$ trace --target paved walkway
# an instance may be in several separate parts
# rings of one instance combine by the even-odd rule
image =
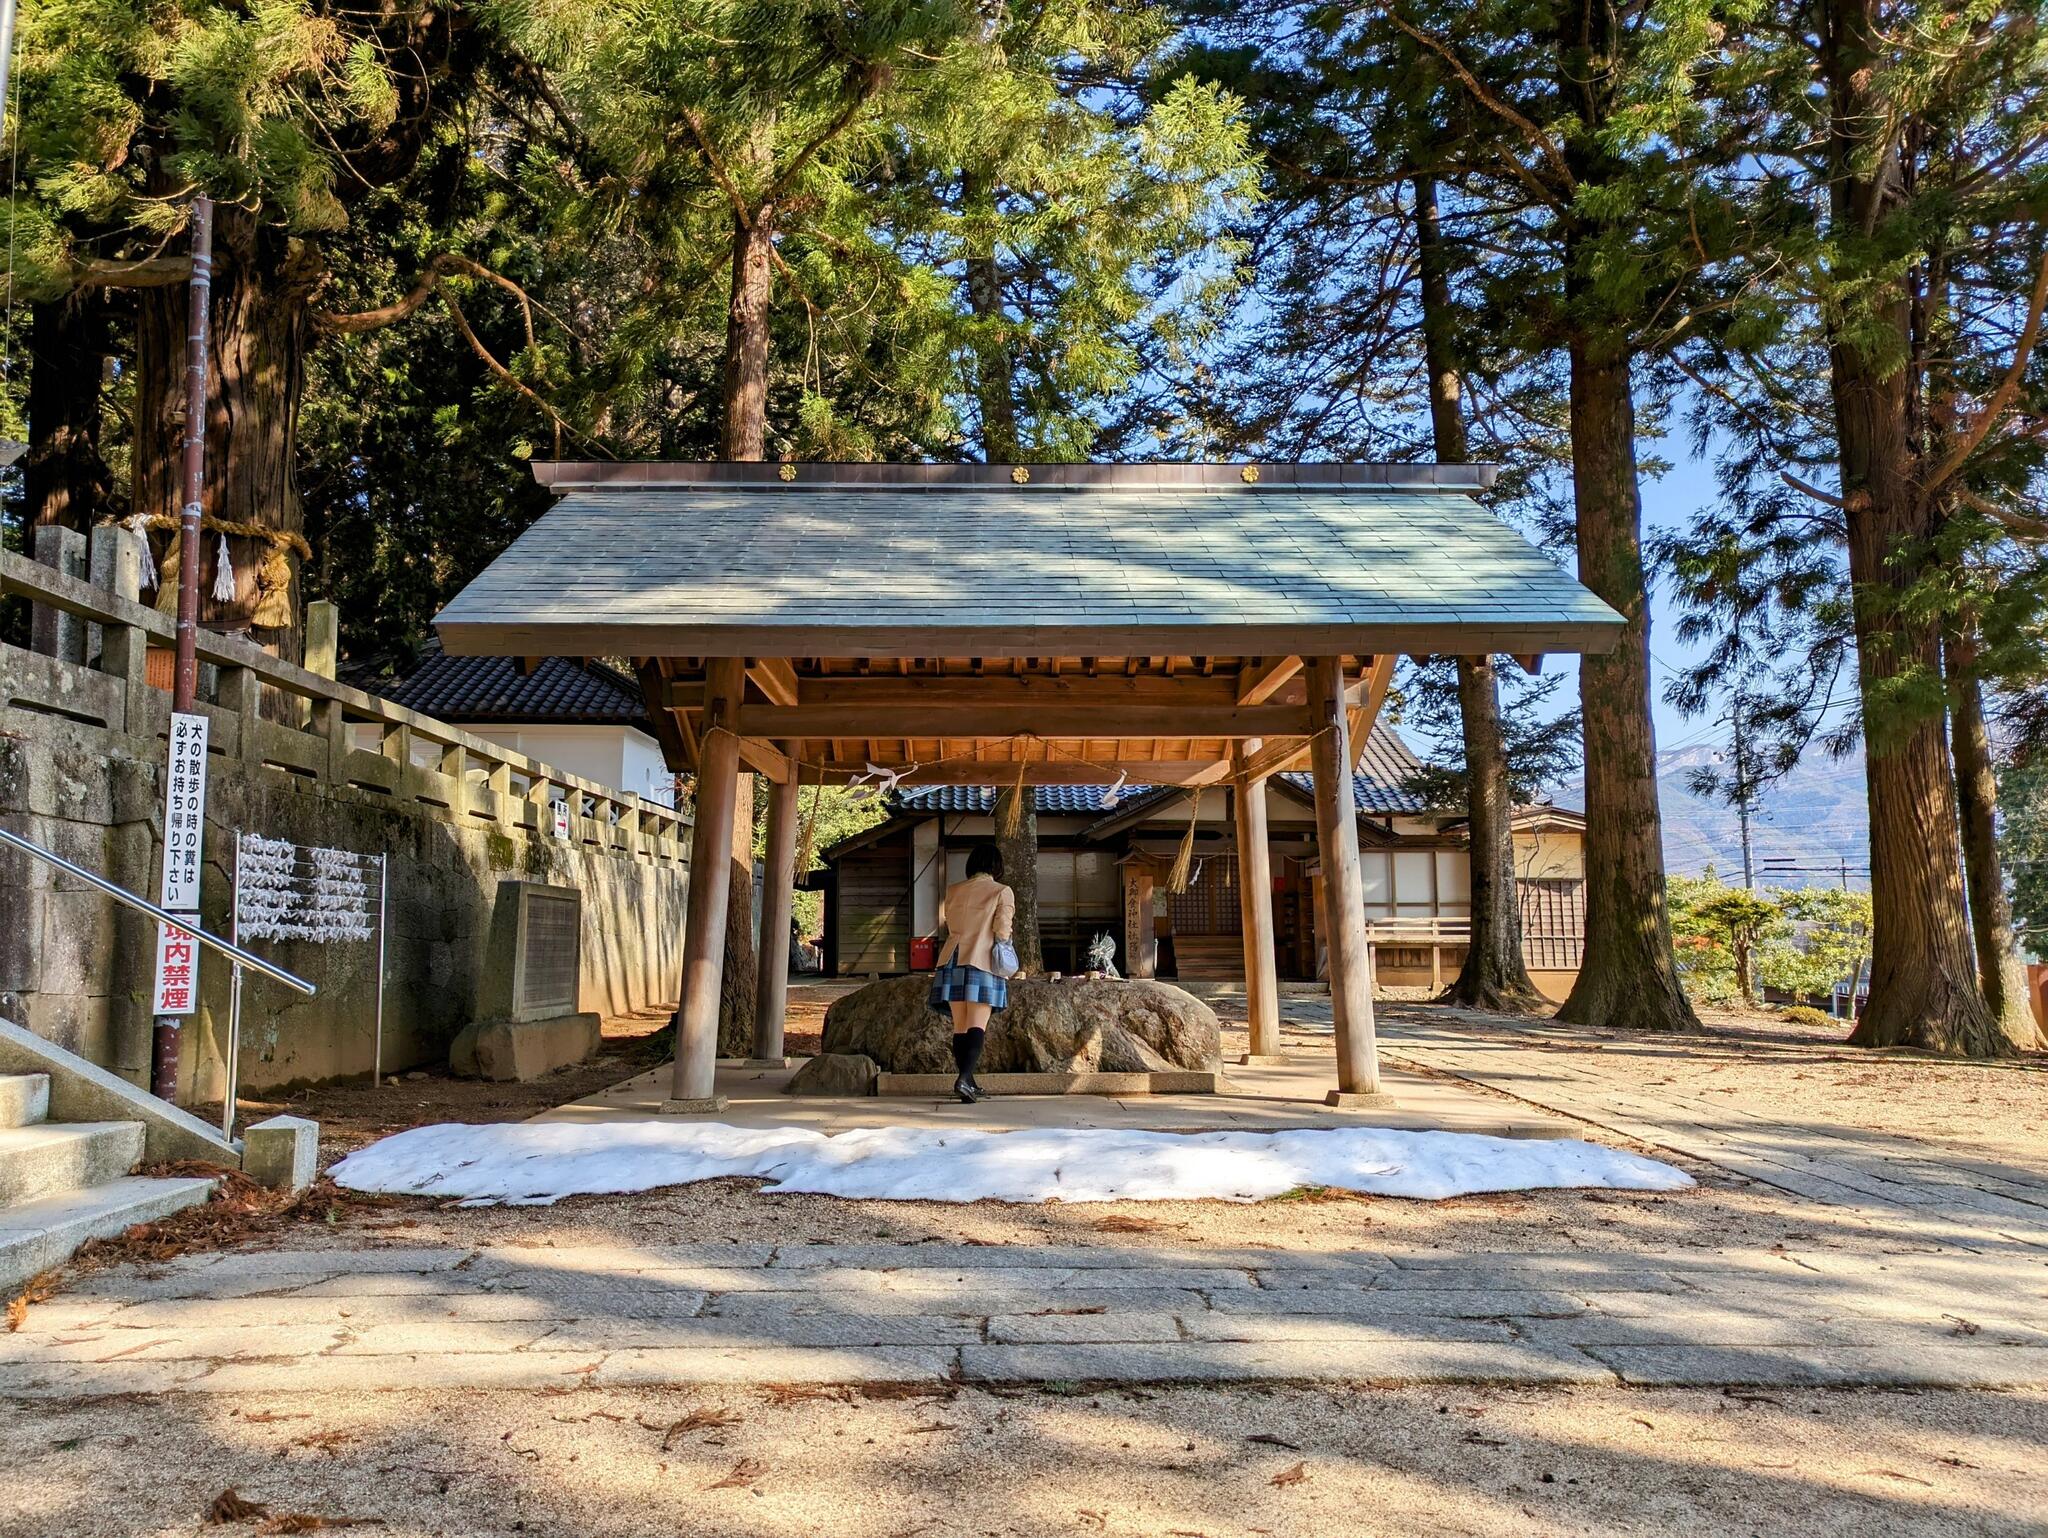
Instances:
[[[1680,1090],[1659,1090],[1595,1052],[1555,1050],[1582,1037],[1541,1027],[1470,1026],[1442,1013],[1389,1011],[1384,1024],[1388,1060],[1470,1080],[1470,1087],[1407,1075],[1400,1086],[1474,1127],[1605,1128],[1785,1190],[1811,1211],[1814,1245],[1796,1250],[1293,1254],[1280,1251],[943,1244],[242,1251],[178,1261],[156,1273],[109,1272],[30,1310],[21,1332],[0,1336],[0,1395],[29,1398],[167,1391],[220,1394],[336,1388],[478,1387],[557,1390],[587,1385],[892,1381],[1321,1381],[1691,1385],[1878,1385],[2048,1388],[2048,1180],[2042,1164],[1823,1123],[1790,1124]],[[977,1124],[1214,1126],[1221,1115],[1299,1126],[1313,1065],[1277,1071],[1239,1107],[1192,1097],[1121,1103],[999,1101],[977,1109]],[[765,1080],[734,1108],[744,1115],[873,1119],[875,1109],[769,1099]],[[1290,1031],[1327,1030],[1327,1001],[1288,1000]],[[551,1116],[618,1115],[636,1084]],[[904,1101],[898,1119],[924,1120],[953,1111]],[[1852,1252],[1823,1241],[1853,1226],[1862,1240]],[[1580,1119],[1574,1126],[1521,1108],[1528,1104]]]
[[[2048,1386],[2048,1316],[2038,1264],[2014,1260],[1901,1257],[1873,1289],[1866,1260],[1825,1268],[1773,1254],[1347,1254],[1031,1247],[821,1245],[298,1251],[235,1254],[177,1263],[158,1276],[110,1275],[31,1311],[21,1333],[0,1337],[0,1393],[27,1398],[139,1392],[248,1393],[313,1389],[518,1388],[753,1382],[961,1381],[1307,1381],[1699,1384]],[[1957,1333],[1966,1307],[1976,1333]]]

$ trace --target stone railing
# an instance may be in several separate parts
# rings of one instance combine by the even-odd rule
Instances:
[[[666,806],[563,772],[461,730],[272,656],[244,639],[200,630],[197,645],[203,693],[195,708],[209,717],[212,752],[242,763],[436,809],[445,817],[471,825],[553,833],[556,801],[567,803],[570,840],[599,850],[655,862],[687,862],[689,820]],[[26,597],[36,608],[36,637],[63,637],[54,655],[0,643],[0,704],[143,737],[167,734],[170,695],[152,683],[151,655],[174,645],[175,622],[154,609],[17,554],[0,552],[0,597]]]

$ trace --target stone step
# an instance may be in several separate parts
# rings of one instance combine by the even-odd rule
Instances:
[[[146,1132],[140,1122],[107,1122],[49,1123],[0,1130],[0,1208],[99,1185],[126,1175],[142,1157]]]
[[[131,1225],[153,1221],[207,1200],[215,1183],[203,1177],[156,1178],[124,1175],[84,1190],[54,1195],[0,1209],[0,1298],[28,1279],[65,1261],[88,1240],[119,1234]]]
[[[976,1081],[991,1096],[1026,1095],[1092,1095],[1116,1097],[1153,1094],[1219,1094],[1219,1075],[1210,1071],[1174,1070],[1151,1072],[983,1072]],[[950,1097],[955,1075],[948,1073],[883,1073],[877,1076],[875,1093],[879,1096]]]
[[[0,1074],[0,1129],[25,1127],[44,1121],[49,1113],[50,1077],[43,1073],[24,1074]]]

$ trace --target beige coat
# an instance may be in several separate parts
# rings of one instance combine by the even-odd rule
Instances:
[[[993,972],[992,953],[995,941],[1012,939],[1015,900],[1013,890],[984,873],[952,886],[944,894],[938,915],[939,923],[945,927],[949,936],[938,957],[940,966],[954,960]]]

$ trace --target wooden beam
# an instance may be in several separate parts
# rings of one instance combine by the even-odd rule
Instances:
[[[1062,757],[1054,760],[1033,759],[1026,765],[1025,784],[1109,785],[1125,772],[1132,784],[1215,785],[1229,781],[1231,765],[1227,760],[1150,760],[1146,761],[1076,760]],[[902,778],[901,785],[1011,785],[1017,781],[1017,763],[952,761],[913,770]],[[830,766],[824,771],[825,783],[842,783],[860,772],[858,765]],[[817,771],[806,767],[803,775],[807,783],[815,779]]]
[[[745,681],[740,659],[718,659],[709,669],[710,695],[698,777],[691,869],[695,874],[687,898],[681,998],[670,1104],[680,1111],[717,1111],[725,1107],[715,1090],[715,1066],[730,881],[722,878],[729,862],[735,822],[740,747],[731,725]]]
[[[1514,659],[1525,672],[1532,676],[1540,675],[1543,661],[1543,654],[1528,654],[1518,656]]]
[[[798,682],[794,667],[788,660],[779,658],[752,659],[748,664],[747,676],[761,691],[766,698],[777,705],[792,706],[798,703]]]
[[[677,716],[665,703],[669,681],[663,676],[659,659],[647,658],[636,661],[636,671],[648,709],[647,713],[649,724],[662,750],[666,767],[672,772],[685,772],[695,767],[695,743],[687,737]]]
[[[787,984],[790,962],[790,937],[795,855],[799,828],[798,787],[793,777],[772,785],[768,796],[764,880],[758,948],[756,1010],[752,1055],[757,1063],[780,1066],[784,1055]]]
[[[1309,745],[1306,736],[1290,736],[1284,739],[1265,743],[1257,749],[1246,753],[1236,766],[1236,776],[1242,784],[1261,781],[1274,773],[1299,767],[1306,757]]]
[[[1390,688],[1396,660],[1391,654],[1376,656],[1365,673],[1361,705],[1347,717],[1349,738],[1349,763],[1351,771],[1355,772]]]
[[[741,738],[739,751],[741,759],[748,769],[761,774],[773,784],[794,783],[796,769],[792,760],[772,744],[757,738]]]
[[[1338,1088],[1328,1099],[1330,1104],[1345,1105],[1345,1097],[1380,1093],[1369,947],[1366,931],[1357,815],[1351,782],[1347,708],[1344,700],[1343,669],[1338,659],[1316,658],[1309,663],[1309,691],[1319,718],[1312,750],[1318,840],[1326,900],[1328,969],[1336,1038]]]
[[[1280,1055],[1278,992],[1265,781],[1239,782],[1233,795],[1238,877],[1245,964],[1249,1048],[1244,1063],[1251,1064]]]
[[[1198,707],[1150,704],[1065,706],[1049,703],[969,704],[938,706],[854,705],[742,706],[739,729],[746,735],[769,738],[832,736],[869,740],[906,737],[994,738],[1028,734],[1037,738],[1108,739],[1140,737],[1237,739],[1304,733],[1304,710],[1298,706]]]
[[[1259,705],[1269,699],[1302,671],[1303,663],[1301,657],[1289,655],[1275,659],[1266,659],[1255,667],[1248,665],[1239,677],[1236,703],[1243,706]]]

